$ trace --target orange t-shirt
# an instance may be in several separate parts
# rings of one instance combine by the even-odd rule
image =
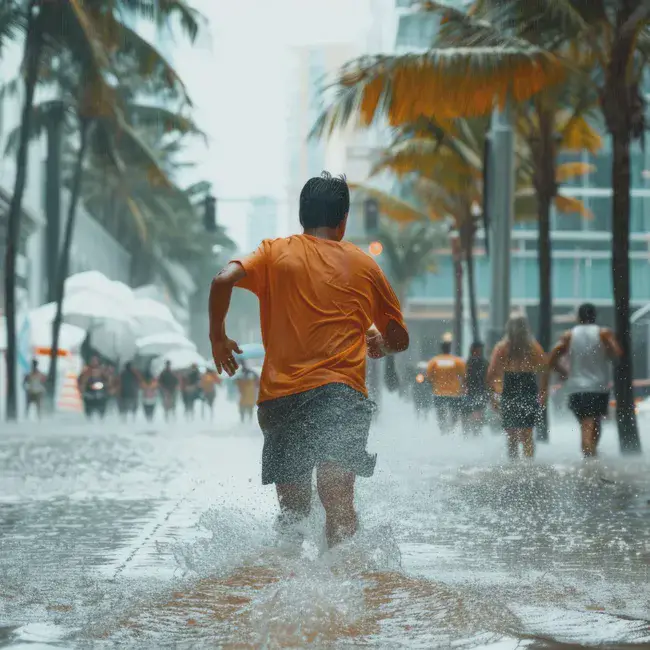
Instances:
[[[302,392],[330,383],[346,384],[366,395],[366,350],[365,333],[373,323],[383,335],[391,319],[404,327],[399,302],[382,271],[373,259],[351,243],[326,240],[303,234],[282,239],[264,240],[252,255],[236,260],[246,270],[246,277],[236,285],[254,292],[260,300],[261,326],[265,357],[260,380],[259,402]]]
[[[452,355],[441,354],[431,359],[428,364],[427,369],[427,375],[432,385],[432,389],[434,394],[441,397],[458,397],[463,394],[466,365],[462,359],[456,356]]]

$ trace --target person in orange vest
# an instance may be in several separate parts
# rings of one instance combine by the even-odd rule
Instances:
[[[452,345],[451,341],[444,340],[441,346],[441,353],[430,360],[427,367],[427,376],[432,388],[440,429],[443,434],[450,432],[459,420],[462,414],[466,365],[463,359],[452,354],[451,349]]]

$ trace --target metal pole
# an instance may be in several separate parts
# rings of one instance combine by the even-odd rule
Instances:
[[[63,111],[61,106],[59,110],[54,111],[47,126],[47,148],[45,188],[46,236],[46,243],[47,297],[48,303],[56,300],[56,284],[59,273],[58,267],[59,263],[61,239],[61,154],[63,127]]]
[[[495,110],[492,120],[492,149],[490,163],[494,172],[488,175],[490,180],[489,197],[490,195],[491,255],[491,303],[490,320],[487,341],[490,350],[503,336],[506,323],[510,313],[510,264],[511,232],[514,215],[514,138],[512,124],[512,111],[508,101],[503,111]]]

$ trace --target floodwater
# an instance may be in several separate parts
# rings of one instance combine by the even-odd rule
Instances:
[[[650,461],[619,457],[614,428],[606,427],[601,460],[581,462],[575,423],[553,423],[551,444],[540,447],[535,462],[507,462],[503,437],[487,432],[479,439],[440,435],[434,423],[416,420],[411,406],[389,397],[368,446],[380,454],[375,476],[357,483],[362,531],[356,540],[331,552],[323,552],[322,511],[315,507],[302,550],[276,548],[272,525],[276,510],[273,489],[259,486],[260,433],[253,424],[238,425],[234,406],[221,400],[215,424],[205,422],[125,426],[113,421],[91,426],[79,421],[20,426],[0,435],[0,648],[372,648],[486,648],[497,650],[577,647],[650,647]]]

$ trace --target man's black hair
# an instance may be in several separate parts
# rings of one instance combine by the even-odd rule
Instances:
[[[350,192],[345,176],[333,177],[330,173],[323,171],[320,177],[314,177],[308,180],[301,191],[299,206],[299,217],[302,227],[306,230],[324,227],[333,228],[338,227],[348,214],[350,206]]]
[[[484,346],[483,342],[479,341],[475,341],[471,344],[470,351],[472,353],[476,351],[481,350],[485,347]]]
[[[578,313],[578,319],[579,323],[584,324],[595,324],[597,315],[596,307],[591,303],[585,303],[579,306]]]
[[[442,354],[451,354],[452,346],[452,342],[450,341],[443,341],[441,345],[441,350]]]

